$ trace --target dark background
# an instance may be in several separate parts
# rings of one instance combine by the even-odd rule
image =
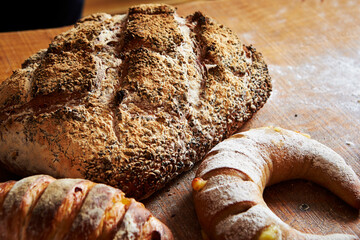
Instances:
[[[34,0],[22,1],[13,1],[3,2],[3,10],[0,19],[1,22],[0,27],[0,31],[3,32],[38,29],[45,28],[51,28],[65,26],[73,24],[81,17],[84,1],[85,0],[67,0],[55,1],[51,0],[47,1],[42,0],[38,1]]]

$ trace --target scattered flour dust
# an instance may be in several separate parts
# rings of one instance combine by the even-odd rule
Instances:
[[[269,65],[269,71],[276,86],[276,79],[281,78],[284,83],[289,87],[288,91],[295,92],[297,96],[301,95],[301,91],[310,91],[317,94],[320,98],[325,95],[332,95],[336,97],[335,99],[343,99],[335,103],[329,102],[329,106],[333,104],[351,111],[360,118],[360,51],[352,53],[352,57],[337,55],[333,53],[325,55],[311,57],[309,61],[303,63],[297,66],[291,66]],[[305,94],[303,99],[297,99],[308,105],[317,101],[315,99],[306,99]],[[299,81],[306,83],[301,85],[299,90],[299,84],[295,83]],[[316,85],[311,83],[316,80]],[[322,104],[325,104],[322,100]]]

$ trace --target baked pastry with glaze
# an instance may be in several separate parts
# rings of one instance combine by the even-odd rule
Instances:
[[[251,46],[244,46],[231,30],[198,12],[184,18],[178,16],[173,7],[166,5],[141,5],[130,8],[128,13],[123,15],[96,14],[83,18],[71,29],[57,36],[47,49],[39,51],[24,62],[22,67],[0,85],[0,164],[18,175],[47,174],[57,177],[84,178],[121,188],[127,195],[138,199],[147,197],[177,175],[191,168],[195,162],[203,158],[207,151],[217,143],[233,133],[259,109],[263,106],[270,94],[271,88],[270,76],[262,55]]]
[[[36,175],[16,181],[10,181],[0,184],[0,239],[14,240],[49,239],[69,240],[100,239],[106,240],[115,239],[169,240],[173,238],[169,229],[149,212],[141,203],[126,197],[122,191],[109,186],[81,179],[55,179],[46,175]]]
[[[285,180],[302,178],[310,180],[327,188],[355,208],[360,209],[360,183],[359,178],[343,158],[329,148],[303,134],[276,127],[265,127],[236,134],[214,147],[207,155],[197,170],[196,177],[192,182],[195,207],[199,221],[203,230],[210,239],[258,239],[262,240],[267,239],[359,239],[354,236],[342,234],[336,234],[325,236],[306,234],[292,228],[275,215],[267,206],[262,196],[265,187]]]

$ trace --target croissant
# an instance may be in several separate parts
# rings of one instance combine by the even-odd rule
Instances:
[[[14,240],[47,239],[67,239],[71,240],[110,239],[173,239],[171,231],[145,208],[143,204],[132,199],[125,197],[123,192],[115,188],[103,184],[99,184],[83,179],[56,179],[46,175],[36,175],[17,181],[10,181],[0,184],[0,239]]]
[[[327,188],[355,208],[360,209],[360,181],[356,174],[346,163],[343,158],[329,148],[303,134],[277,127],[267,127],[236,134],[214,147],[207,155],[197,170],[196,177],[192,182],[195,207],[199,221],[205,234],[211,239],[330,239],[359,239],[354,236],[342,234],[336,234],[324,236],[306,234],[292,228],[275,215],[267,206],[262,196],[265,187],[284,180],[300,178],[310,180]]]

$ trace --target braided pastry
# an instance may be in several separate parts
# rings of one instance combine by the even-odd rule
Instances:
[[[355,208],[360,209],[360,182],[354,171],[347,165],[342,157],[329,148],[303,134],[276,127],[266,127],[237,134],[215,146],[208,154],[200,165],[195,178],[192,183],[194,200],[197,215],[204,232],[212,239],[359,239],[353,236],[341,234],[322,236],[307,234],[297,231],[285,223],[268,208],[262,196],[265,187],[284,180],[301,178],[310,180],[327,188]]]
[[[81,179],[61,179],[57,180],[47,175],[36,175],[17,181],[10,181],[0,184],[0,239],[14,240],[23,239],[29,240],[34,239],[38,240],[43,239],[67,239],[71,240],[100,239],[173,239],[170,230],[150,213],[140,202],[125,197],[123,192],[115,188]]]

